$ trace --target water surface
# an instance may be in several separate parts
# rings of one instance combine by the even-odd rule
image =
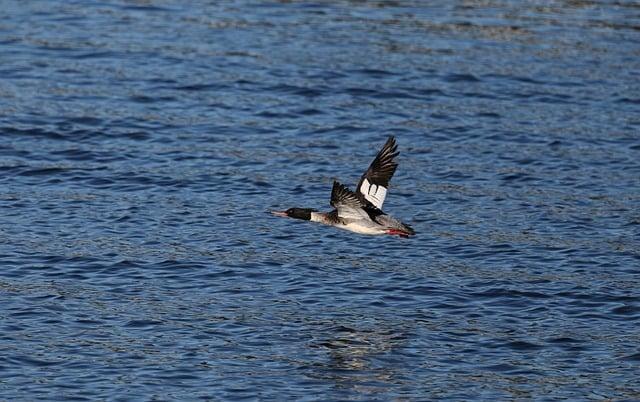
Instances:
[[[0,34],[0,399],[13,400],[431,400],[640,400],[640,296],[638,289],[640,266],[640,7],[634,1],[470,2],[428,1],[224,2],[130,1],[75,2],[55,1],[5,2]],[[327,209],[333,179],[354,185],[388,135],[396,135],[402,155],[384,209],[415,227],[416,238],[368,237],[267,215],[266,210],[297,206]]]

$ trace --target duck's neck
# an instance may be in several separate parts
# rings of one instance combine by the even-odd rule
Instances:
[[[317,212],[311,212],[311,216],[310,221],[315,222],[317,222],[327,224],[327,213]]]

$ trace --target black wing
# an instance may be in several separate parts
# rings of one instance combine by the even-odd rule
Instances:
[[[353,219],[365,219],[369,218],[375,220],[375,217],[383,214],[382,211],[368,202],[363,202],[358,195],[350,190],[345,186],[334,180],[331,197],[331,205],[336,208],[337,214],[340,218]]]
[[[394,159],[400,154],[397,151],[397,145],[393,136],[390,136],[369,167],[362,177],[357,187],[357,192],[358,196],[362,201],[366,200],[376,208],[381,209],[387,194],[389,183],[396,170],[398,165]]]

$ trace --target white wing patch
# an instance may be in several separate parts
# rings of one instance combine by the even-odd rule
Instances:
[[[359,190],[364,197],[366,199],[379,209],[381,209],[386,197],[387,192],[387,188],[383,186],[372,184],[365,177]]]

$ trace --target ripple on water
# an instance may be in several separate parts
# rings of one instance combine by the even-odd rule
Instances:
[[[521,7],[515,14],[511,4],[452,6],[411,1],[244,4],[201,3],[198,8],[172,1],[156,4],[70,4],[52,0],[46,11],[28,1],[13,8],[2,24],[13,37],[1,39],[0,136],[0,393],[6,400],[41,399],[245,399],[288,400],[320,395],[327,400],[462,399],[636,399],[640,388],[630,379],[638,377],[640,298],[637,293],[639,216],[636,58],[629,44],[638,42],[636,8],[631,3]],[[328,211],[332,180],[354,185],[388,134],[397,136],[401,154],[385,210],[412,224],[419,235],[412,239],[372,238],[272,216],[266,210],[309,206]]]

